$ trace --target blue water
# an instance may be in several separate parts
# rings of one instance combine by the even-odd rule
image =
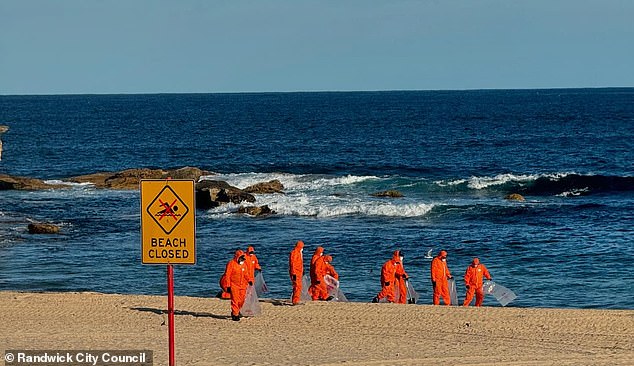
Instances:
[[[495,281],[515,291],[518,297],[509,307],[634,308],[634,103],[633,88],[605,89],[307,93],[20,96],[0,96],[0,123],[11,127],[2,137],[4,145],[0,173],[57,180],[76,175],[138,167],[170,168],[193,165],[218,173],[221,179],[242,188],[257,182],[278,179],[286,186],[285,195],[257,195],[257,204],[267,204],[279,214],[265,219],[237,215],[235,205],[197,212],[197,265],[175,267],[175,286],[177,295],[210,296],[218,290],[217,280],[235,249],[255,245],[272,297],[289,297],[290,289],[287,269],[288,253],[298,238],[307,244],[305,259],[320,244],[332,255],[345,293],[352,301],[369,301],[379,290],[380,267],[396,248],[405,251],[405,266],[424,304],[432,303],[427,249],[449,251],[448,268],[459,278],[475,255],[487,266]],[[68,189],[31,192],[0,190],[0,290],[51,291],[88,291],[154,294],[166,294],[165,267],[140,265],[140,201],[138,191],[99,190],[87,185],[72,185]],[[30,219],[61,224],[61,236],[29,235],[25,230]],[[369,194],[386,189],[399,189],[406,197],[399,199],[376,199]],[[502,198],[513,191],[525,195],[526,202],[509,202]],[[485,305],[498,305],[492,297],[485,298]]]

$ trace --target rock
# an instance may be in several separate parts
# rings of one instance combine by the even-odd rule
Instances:
[[[196,207],[200,209],[207,209],[217,207],[222,204],[230,203],[238,204],[245,201],[252,203],[256,200],[254,196],[236,187],[234,187],[223,181],[207,180],[196,183]]]
[[[68,181],[78,183],[92,183],[98,188],[103,188],[125,190],[139,189],[141,179],[165,179],[169,177],[173,179],[191,179],[197,182],[201,176],[214,174],[213,173],[193,167],[184,167],[182,168],[169,170],[155,169],[130,169],[119,172],[103,172],[69,178]]]
[[[98,188],[103,188],[125,190],[139,189],[140,181],[142,179],[162,179],[166,172],[159,169],[155,170],[149,169],[130,169],[119,172],[102,172],[74,177],[68,178],[68,181],[76,183],[92,183]]]
[[[283,193],[284,186],[282,184],[279,180],[272,180],[268,182],[258,183],[242,190],[245,192],[255,194],[264,194],[279,193]]]
[[[142,169],[130,169],[119,172],[105,179],[104,183],[106,188],[122,190],[126,190],[139,189],[140,181],[143,179],[164,179],[166,172],[159,169],[150,169],[144,168]]]
[[[2,134],[8,131],[9,127],[4,125],[0,125],[0,138]],[[1,161],[2,153],[2,142],[0,139],[0,159]]]
[[[30,223],[28,226],[28,232],[31,234],[55,234],[59,233],[60,229],[57,225],[45,223]]]
[[[398,191],[394,190],[386,190],[388,191],[377,192],[372,194],[372,196],[379,197],[384,197],[397,198],[404,197],[402,193]]]
[[[194,167],[182,167],[182,168],[170,170],[167,171],[167,175],[173,179],[192,179],[197,183],[201,176],[213,175],[214,173]]]
[[[38,190],[60,188],[68,188],[68,185],[50,184],[46,183],[42,180],[33,178],[22,177],[5,175],[6,174],[0,174],[0,190]]]
[[[265,205],[261,206],[250,206],[246,207],[244,206],[240,206],[238,210],[238,213],[246,214],[254,216],[261,216],[273,214],[276,214],[276,212],[272,210],[267,206],[269,205]]]
[[[520,201],[525,201],[525,198],[521,195],[517,193],[513,193],[503,197],[507,200]]]
[[[106,188],[105,180],[111,177],[116,173],[110,172],[101,172],[85,175],[68,178],[67,181],[75,183],[92,183],[95,187],[100,188]]]

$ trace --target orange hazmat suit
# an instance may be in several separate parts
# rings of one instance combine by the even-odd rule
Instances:
[[[310,277],[311,281],[311,285],[309,289],[309,293],[312,298],[312,291],[314,287],[317,283],[318,282],[318,278],[315,273],[315,264],[316,260],[320,258],[323,254],[324,250],[324,248],[320,246],[318,246],[315,251],[311,259],[309,270]]]
[[[255,270],[261,270],[261,268],[253,246],[248,246],[246,253],[246,262],[249,273],[253,281],[255,277]]]
[[[397,250],[395,251],[392,258],[384,263],[382,267],[381,274],[381,284],[382,288],[373,301],[377,302],[382,299],[386,298],[388,302],[395,302],[395,294],[394,290],[396,285],[395,281],[396,279],[396,274],[399,269],[400,261],[400,257]]]
[[[399,289],[399,296],[396,300],[396,303],[407,304],[407,290],[406,281],[409,277],[407,273],[405,272],[403,264],[402,255],[400,251],[397,251],[393,254],[399,256],[399,263],[396,270],[395,275],[396,280],[395,284]]]
[[[481,265],[478,258],[474,258],[471,265],[467,267],[464,277],[467,290],[463,304],[463,306],[469,306],[475,293],[476,301],[475,306],[481,306],[484,298],[483,283],[483,277],[491,280],[490,274],[487,268],[482,263]]]
[[[440,296],[446,305],[450,305],[451,303],[448,285],[448,279],[452,277],[446,263],[447,252],[443,250],[432,260],[431,267],[431,279],[433,286],[433,305],[440,305]]]
[[[232,260],[227,263],[224,275],[225,283],[222,285],[227,289],[231,296],[231,314],[233,319],[239,317],[240,311],[245,301],[247,287],[253,279],[249,276],[245,261],[246,259],[243,250],[237,250]]]
[[[291,252],[289,258],[289,273],[292,285],[292,296],[291,300],[293,304],[299,304],[301,297],[302,286],[303,264],[303,259],[302,252],[304,244],[301,240],[296,243],[294,248]]]
[[[315,269],[316,283],[313,285],[311,285],[312,291],[310,292],[313,300],[327,300],[329,295],[328,294],[328,289],[324,279],[325,275],[329,275],[338,280],[338,274],[335,270],[331,263],[333,258],[329,255],[318,257],[315,263]]]

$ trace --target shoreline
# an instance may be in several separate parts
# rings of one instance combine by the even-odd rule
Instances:
[[[298,306],[288,306],[285,301],[261,299],[262,315],[232,323],[229,316],[229,302],[213,298],[175,296],[176,362],[180,365],[213,365],[236,364],[271,365],[328,365],[332,364],[371,365],[429,365],[441,362],[454,365],[472,364],[539,365],[543,364],[572,365],[584,364],[603,365],[629,364],[634,356],[634,310],[489,307],[452,307],[424,305],[311,302]],[[167,365],[167,296],[106,294],[91,292],[28,292],[0,291],[0,301],[3,305],[0,322],[5,330],[0,337],[0,349],[68,349],[146,349],[154,351],[154,365]]]

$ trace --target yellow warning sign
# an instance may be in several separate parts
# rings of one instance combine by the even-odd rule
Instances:
[[[141,236],[142,264],[195,264],[196,259],[195,250],[195,217],[194,184],[193,180],[142,180],[140,185],[141,199]]]

